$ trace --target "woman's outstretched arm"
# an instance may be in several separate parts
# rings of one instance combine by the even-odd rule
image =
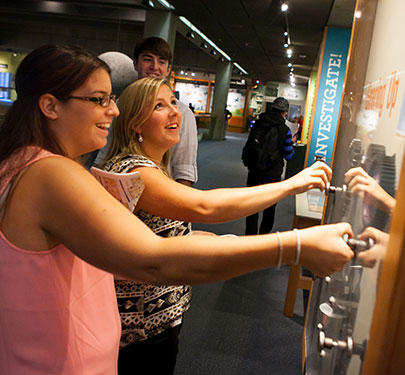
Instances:
[[[10,242],[19,247],[34,251],[50,249],[60,242],[85,261],[106,271],[142,282],[157,284],[207,283],[225,279],[256,270],[277,265],[280,252],[280,244],[276,234],[239,237],[191,236],[162,238],[154,234],[134,215],[116,200],[82,167],[69,159],[52,157],[37,162],[31,166],[21,178],[8,201],[7,214],[2,224],[3,231]],[[342,238],[344,233],[352,234],[350,224],[337,224],[328,226],[299,230],[302,250],[300,262],[318,275],[325,275],[341,269],[353,254]],[[297,234],[292,231],[281,233],[283,265],[295,263],[297,243]]]
[[[223,188],[204,191],[179,185],[155,168],[145,167],[133,169],[139,171],[145,184],[145,189],[140,199],[137,207],[153,214],[164,217],[193,222],[200,222],[213,223],[226,222],[250,215],[274,204],[287,196],[303,192],[313,188],[324,189],[332,174],[331,170],[324,162],[317,162],[310,167],[305,169],[296,175],[284,181],[252,187],[234,188]]]

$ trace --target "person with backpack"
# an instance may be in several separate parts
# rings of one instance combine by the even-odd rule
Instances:
[[[283,97],[279,97],[274,100],[269,111],[261,114],[252,129],[242,153],[242,159],[244,164],[248,169],[247,186],[254,186],[281,181],[284,163],[283,159],[290,160],[294,153],[291,131],[285,123],[286,116],[289,109],[289,101]],[[263,215],[259,230],[259,234],[265,234],[271,232],[274,223],[276,202],[275,204],[263,210]],[[246,218],[246,224],[245,235],[252,235],[258,233],[258,222],[259,214],[258,212],[251,215]]]

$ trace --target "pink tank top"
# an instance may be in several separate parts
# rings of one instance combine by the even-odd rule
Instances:
[[[9,242],[0,230],[0,374],[9,375],[116,375],[118,351],[120,335],[120,323],[114,287],[113,276],[86,263],[61,244],[47,251],[29,251],[18,248]],[[8,181],[1,181],[0,192],[1,199],[10,182],[20,171],[16,170],[13,176],[8,176]],[[55,155],[42,150],[28,165],[43,158]],[[0,177],[4,176],[0,170]]]

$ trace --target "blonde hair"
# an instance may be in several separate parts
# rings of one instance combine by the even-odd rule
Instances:
[[[165,79],[148,77],[136,81],[126,88],[120,96],[117,105],[121,114],[113,120],[111,132],[111,142],[104,160],[101,164],[103,165],[112,158],[117,156],[124,157],[129,154],[135,154],[144,156],[150,159],[150,156],[143,151],[137,137],[136,130],[144,124],[151,116],[154,108],[154,104],[160,88],[163,84],[171,88],[169,83]],[[161,161],[159,160],[153,160],[168,175],[169,151],[166,151]]]

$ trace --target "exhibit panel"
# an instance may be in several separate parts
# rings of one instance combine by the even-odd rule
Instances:
[[[370,333],[385,254],[389,252],[391,219],[404,156],[405,142],[405,50],[401,48],[387,48],[387,46],[400,46],[405,27],[401,17],[405,12],[405,3],[393,0],[377,1],[357,1],[357,18],[354,27],[338,135],[333,164],[334,177],[331,185],[326,191],[327,205],[323,219],[324,223],[348,222],[353,226],[354,238],[345,238],[357,256],[341,271],[323,279],[315,279],[307,316],[305,335],[306,355],[305,374],[362,374],[367,346],[370,340]],[[371,29],[368,40],[355,37]],[[351,183],[345,178],[350,170]]]

